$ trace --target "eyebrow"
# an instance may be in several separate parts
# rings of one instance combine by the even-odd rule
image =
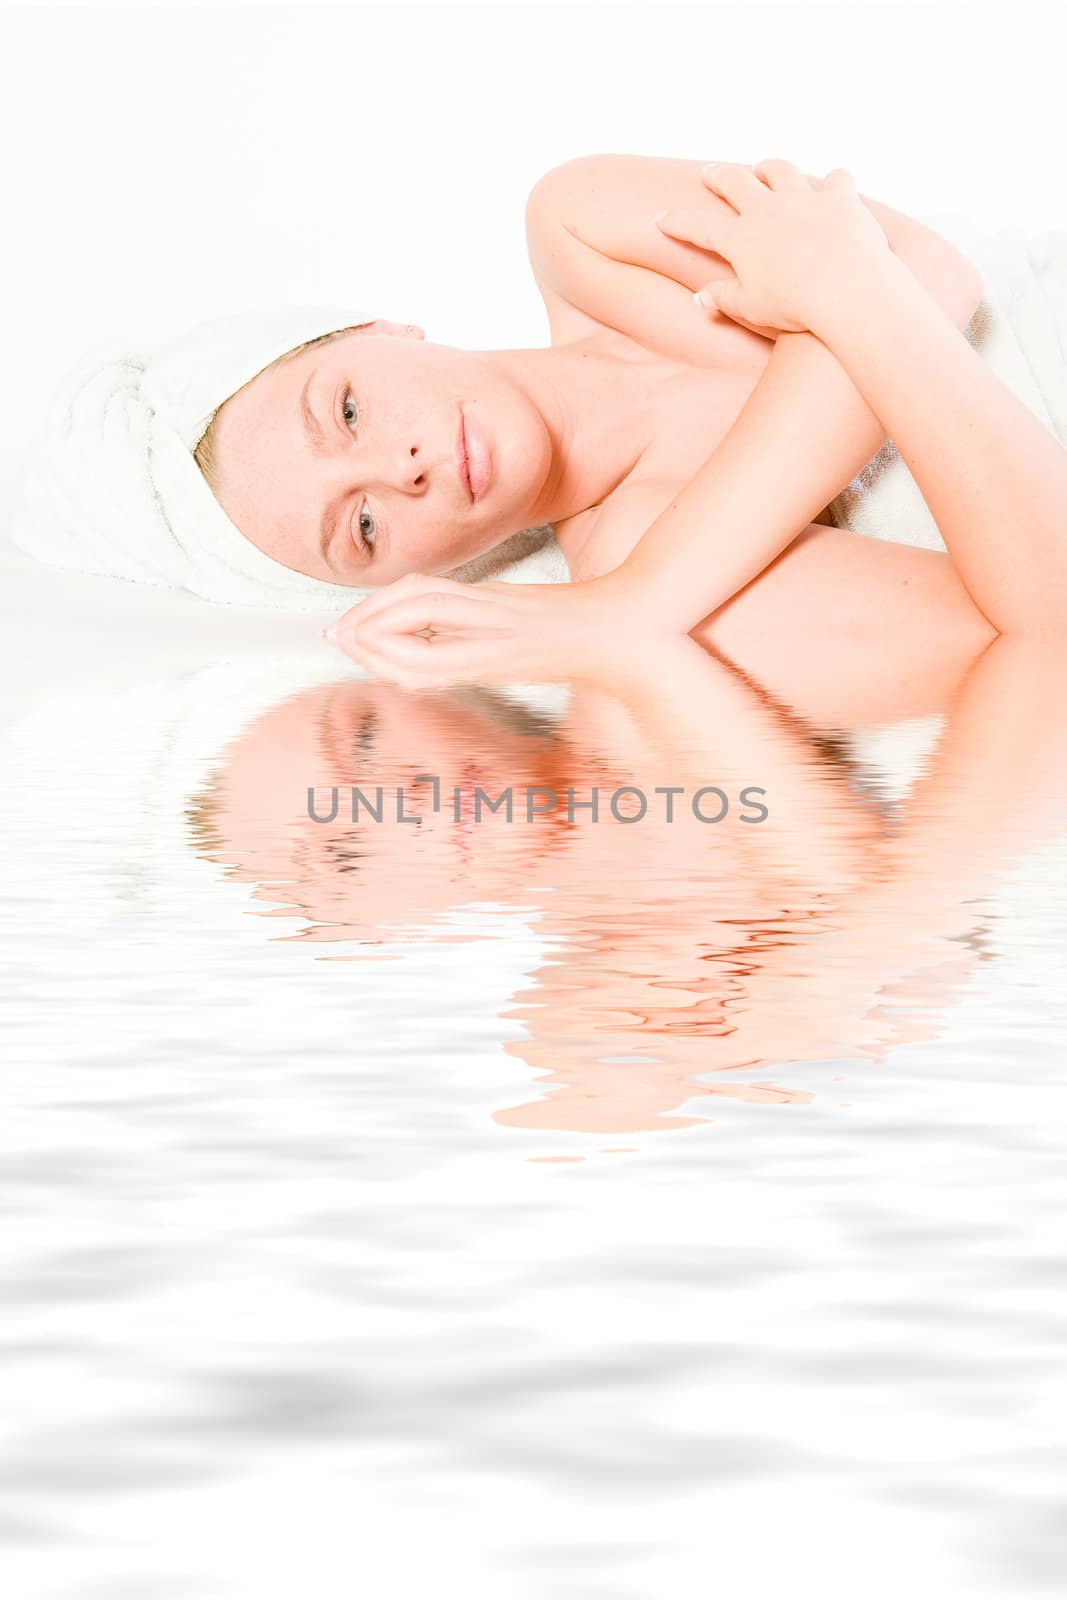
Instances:
[[[300,395],[300,406],[305,432],[311,444],[313,452],[319,455],[323,454],[326,448],[326,440],[324,431],[311,410],[309,398],[309,389],[316,374],[314,370],[305,382]]]
[[[326,453],[327,445],[325,433],[310,407],[309,391],[317,369],[307,377],[300,394],[300,409],[305,432],[314,454],[321,456]],[[336,511],[330,505],[324,512],[320,527],[319,543],[320,553],[324,562],[332,572],[336,571],[327,554],[327,550],[336,528]]]

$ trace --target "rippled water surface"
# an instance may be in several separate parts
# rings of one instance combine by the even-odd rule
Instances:
[[[317,639],[315,625],[20,575],[9,589],[4,692],[4,1488],[0,1529],[8,1594],[23,1600],[452,1594],[498,1596],[1053,1595],[1067,1576],[1067,1423],[1063,961],[1067,900],[1063,685],[1004,658],[972,674],[949,710],[854,727],[816,725],[693,647],[622,695],[552,685],[415,693],[367,680]],[[611,816],[609,797],[626,784],[652,799],[640,821]],[[703,786],[724,792],[727,816],[702,822],[688,801]],[[476,811],[477,788],[514,791],[514,816]],[[351,787],[384,794],[382,817],[351,816]],[[564,805],[524,820],[526,791],[551,789]],[[763,791],[764,820],[741,821],[745,787]],[[681,791],[671,822],[655,789]]]

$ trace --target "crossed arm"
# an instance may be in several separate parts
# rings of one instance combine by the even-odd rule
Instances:
[[[878,452],[887,440],[887,430],[836,354],[811,331],[778,334],[762,376],[726,437],[665,513],[641,537],[625,565],[663,622],[686,631],[722,605],[765,569]],[[752,344],[757,336],[719,315],[701,317],[686,286],[665,274],[682,271],[691,284],[732,278],[729,262],[681,240],[657,240],[650,215],[667,200],[669,219],[695,217],[694,198],[711,219],[733,215],[728,203],[702,187],[697,162],[602,154],[579,158],[545,175],[528,202],[527,229],[539,272],[567,299],[640,341],[692,361],[704,355],[715,365],[729,352],[725,336]],[[888,206],[862,195],[896,256],[945,321],[965,329],[982,298],[983,281],[973,264],[935,231]],[[606,535],[609,517],[625,521],[631,512],[624,500],[602,513],[600,531]],[[678,549],[684,538],[688,559]]]
[[[802,326],[840,366],[893,439],[924,495],[958,575],[975,605],[997,632],[1060,641],[1067,633],[1067,454],[1059,442],[993,373],[940,309],[868,214],[847,173],[839,170],[817,187],[787,162],[771,161],[757,171],[727,164],[706,176],[737,206],[725,220],[707,219],[707,235],[730,259],[735,273],[723,294],[731,315],[745,322],[763,318],[786,330]],[[733,512],[740,512],[739,452],[729,435],[714,457],[644,536],[618,571],[650,595],[657,614],[683,623],[705,600],[719,605],[778,555],[800,530],[789,526],[790,489],[775,488],[774,477],[750,511],[744,545],[715,573],[702,578],[697,546],[699,521],[710,513],[706,488]],[[829,245],[834,248],[830,272],[819,270]]]
[[[831,248],[818,263],[833,277],[835,292],[820,295],[820,320],[800,320],[801,331],[780,333],[762,377],[734,426],[694,478],[644,533],[620,567],[569,587],[479,584],[460,596],[436,579],[417,579],[396,602],[376,597],[348,615],[394,635],[393,665],[439,664],[473,676],[495,657],[490,642],[443,650],[449,631],[507,634],[530,648],[507,653],[510,667],[551,668],[559,651],[580,636],[628,638],[633,629],[689,632],[768,568],[892,434],[927,499],[966,592],[995,631],[1061,635],[1067,613],[1067,454],[989,370],[960,334],[978,304],[983,287],[973,267],[928,229],[859,196],[854,211],[878,237],[885,261],[874,265],[853,250],[842,274]],[[624,325],[633,261],[596,265],[601,315]],[[692,341],[701,322],[686,287],[674,282],[672,304],[655,309],[662,342],[676,336],[683,315]],[[567,256],[573,285],[598,254],[566,230],[578,255]],[[712,272],[705,255],[703,281],[733,274],[724,258]],[[736,219],[733,209],[709,194],[703,200]],[[803,231],[792,239],[810,259],[809,240]],[[749,340],[757,336],[742,325],[732,331]],[[437,628],[433,640],[411,635]]]
[[[734,213],[725,201],[702,186],[699,163],[629,155],[589,155],[546,172],[528,201],[526,228],[537,272],[564,298],[640,342],[686,362],[717,366],[731,358],[731,338],[740,347],[759,343],[754,333],[719,315],[700,314],[687,287],[732,277],[728,261],[693,244],[693,221],[725,219]],[[718,538],[703,541],[701,589],[710,612],[756,574],[839,493],[885,443],[887,432],[835,354],[809,331],[779,334],[773,327],[764,332],[777,339],[757,388],[685,497],[704,508],[705,528],[714,528]],[[953,326],[965,329],[982,297],[982,281],[972,263],[932,229],[864,194],[861,200],[883,231],[891,249]],[[664,201],[669,206],[663,232],[649,223]],[[762,526],[790,531],[761,539]],[[760,508],[760,531],[752,525],[752,507]]]

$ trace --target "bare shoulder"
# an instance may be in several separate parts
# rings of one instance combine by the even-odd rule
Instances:
[[[698,173],[703,161],[609,153],[578,157],[548,171],[528,195],[525,220],[529,261],[552,320],[555,314],[562,332],[556,343],[607,326],[647,349],[695,367],[754,369],[766,364],[769,341],[721,316],[702,316],[693,308],[692,291],[732,271],[719,255],[665,236],[652,220],[656,211],[699,203],[728,212],[730,208],[704,185]],[[561,307],[568,307],[584,321],[565,320]]]

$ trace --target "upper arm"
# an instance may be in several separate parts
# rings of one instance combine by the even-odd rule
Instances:
[[[733,271],[720,255],[666,236],[651,219],[658,210],[691,206],[696,198],[732,216],[732,208],[707,188],[699,174],[703,161],[606,153],[578,157],[547,172],[532,189],[526,205],[526,241],[534,274],[566,302],[598,320],[671,357],[695,365],[753,367],[766,361],[768,341],[719,314],[702,313],[693,305],[692,291]],[[969,321],[982,295],[982,280],[973,264],[940,235],[914,219],[864,195],[860,197],[884,228],[892,248],[961,326]]]
[[[967,326],[982,297],[985,287],[977,267],[947,240],[923,223],[865,195],[859,197],[882,227],[893,251],[905,261],[911,271],[935,296],[958,325]]]
[[[537,279],[567,303],[647,347],[694,366],[754,368],[765,363],[770,341],[718,315],[699,311],[692,299],[693,290],[732,272],[721,256],[665,236],[651,219],[658,210],[692,202],[697,188],[714,204],[726,206],[705,189],[699,177],[700,161],[607,154],[579,157],[547,172],[532,189],[526,208],[526,238],[531,265]]]

